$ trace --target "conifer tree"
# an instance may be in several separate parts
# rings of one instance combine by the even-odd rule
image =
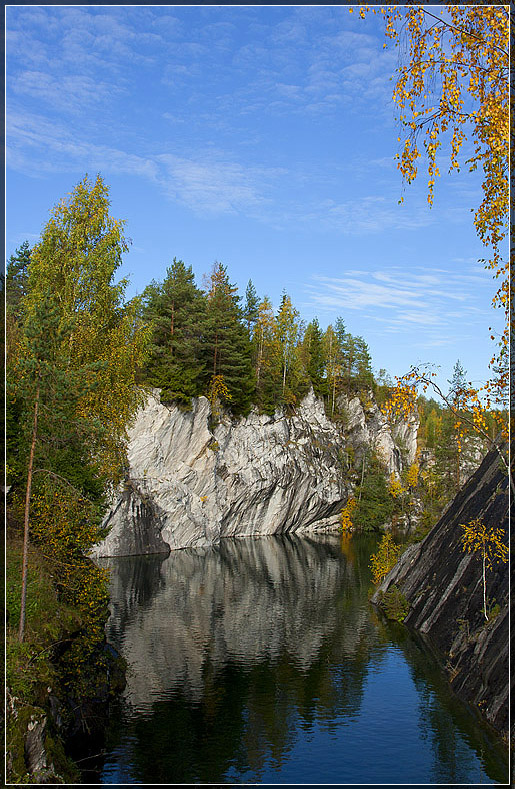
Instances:
[[[204,351],[205,359],[204,388],[211,392],[215,380],[222,381],[230,397],[231,410],[235,415],[249,412],[255,387],[252,371],[250,342],[246,328],[243,324],[236,287],[230,283],[226,266],[216,261],[207,282],[207,302]]]
[[[326,359],[322,339],[322,333],[319,324],[318,319],[314,318],[308,325],[305,332],[303,341],[304,361],[307,374],[317,396],[324,396],[327,392],[327,383],[325,379]]]
[[[437,457],[440,469],[448,481],[449,487],[453,492],[457,492],[461,486],[462,478],[461,469],[463,462],[469,455],[465,442],[466,427],[463,418],[463,410],[466,399],[465,393],[467,388],[466,372],[458,359],[453,369],[453,376],[448,380],[449,386],[447,397],[452,409],[445,410],[443,416],[441,441],[437,451]]]
[[[280,401],[281,395],[281,362],[278,355],[275,333],[275,316],[272,304],[268,296],[265,296],[258,307],[258,315],[255,326],[252,340],[253,350],[253,361],[256,385],[256,403],[259,409],[272,415]]]
[[[249,337],[252,337],[253,329],[258,318],[259,300],[257,293],[252,281],[249,279],[246,290],[246,299],[243,311],[243,315],[248,331]]]
[[[374,379],[371,364],[371,357],[367,343],[361,336],[353,337],[354,355],[354,371],[355,383],[359,389],[368,389],[373,387],[374,383]]]
[[[293,307],[290,296],[284,292],[276,318],[275,329],[275,336],[278,355],[280,359],[281,371],[281,397],[283,402],[292,405],[304,394],[307,388],[307,380],[302,374],[299,353],[299,345],[302,335],[302,327],[299,312]]]
[[[202,341],[205,324],[206,303],[204,294],[196,287],[191,266],[186,267],[183,261],[174,258],[172,265],[167,268],[165,280],[160,285],[154,282],[145,289],[143,316],[152,326],[151,352],[143,373],[144,380],[161,390],[162,401],[176,401],[189,405],[192,398],[201,394],[204,369],[204,361],[202,357]]]
[[[14,319],[19,320],[21,316],[22,300],[26,294],[28,275],[28,267],[30,262],[31,250],[27,240],[10,257],[8,262],[5,281],[5,302],[8,316],[12,316]]]
[[[329,324],[323,336],[323,341],[324,353],[326,361],[326,373],[327,389],[329,400],[331,417],[334,417],[336,400],[337,382],[341,374],[341,363],[338,340],[332,325]]]

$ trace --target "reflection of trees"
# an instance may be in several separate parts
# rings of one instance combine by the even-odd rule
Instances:
[[[160,569],[165,557],[160,554],[147,556],[110,558],[99,558],[95,560],[96,564],[110,571],[110,601],[111,617],[108,624],[108,639],[119,651],[122,647],[123,634],[135,608],[142,608],[149,605],[164,582]]]
[[[226,774],[258,776],[267,758],[279,764],[293,743],[296,726],[329,725],[336,715],[353,716],[359,710],[369,654],[374,637],[367,604],[368,571],[359,554],[354,564],[343,559],[339,537],[302,538],[274,537],[256,540],[224,540],[218,548],[173,552],[169,557],[139,571],[135,569],[141,560],[133,559],[132,576],[122,560],[111,560],[111,566],[122,567],[123,578],[113,573],[113,617],[109,626],[130,665],[126,697],[129,708],[141,713],[130,721],[132,758],[138,781],[221,781]],[[145,584],[145,594],[137,585]]]

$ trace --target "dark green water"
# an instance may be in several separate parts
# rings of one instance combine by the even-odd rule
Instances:
[[[466,706],[455,700],[425,646],[401,625],[383,621],[366,599],[370,583],[368,561],[377,541],[366,537],[228,539],[215,549],[174,551],[170,556],[104,560],[112,572],[112,615],[108,625],[108,638],[129,663],[127,689],[114,710],[105,759],[83,777],[87,782],[129,784],[232,783],[299,784],[476,784],[507,783],[507,755]]]

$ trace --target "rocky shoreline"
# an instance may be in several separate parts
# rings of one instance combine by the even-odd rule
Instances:
[[[507,740],[509,734],[509,567],[508,563],[497,562],[487,576],[487,592],[491,617],[486,621],[483,611],[483,596],[481,559],[478,555],[465,552],[461,540],[462,526],[479,517],[488,528],[504,529],[506,544],[508,540],[508,478],[495,448],[486,457],[480,466],[449,505],[436,525],[422,541],[409,547],[375,592],[372,601],[378,604],[384,594],[394,587],[400,590],[409,604],[409,611],[404,621],[406,625],[418,631],[433,647],[457,696],[477,709],[483,718]]]

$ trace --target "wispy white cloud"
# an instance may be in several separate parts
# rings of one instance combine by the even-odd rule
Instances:
[[[185,158],[170,154],[162,154],[155,158],[164,166],[164,173],[160,177],[161,182],[168,195],[177,200],[184,203],[198,213],[226,214],[252,211],[263,206],[268,201],[263,193],[263,181],[275,177],[279,172],[245,167],[216,153],[210,153],[197,158]]]
[[[187,157],[168,153],[159,153],[145,156],[129,153],[119,148],[82,141],[65,125],[31,114],[19,112],[10,114],[8,120],[8,133],[7,162],[11,168],[32,175],[78,169],[128,175],[142,178],[157,185],[167,197],[201,214],[228,214],[241,213],[252,214],[266,208],[270,202],[271,184],[286,173],[280,168],[264,168],[245,166],[220,151],[211,150]]]
[[[6,156],[7,164],[13,169],[36,178],[39,173],[66,172],[81,169],[139,176],[155,181],[158,175],[159,168],[152,159],[136,155],[105,145],[98,145],[84,140],[75,134],[73,129],[59,122],[33,114],[17,111],[7,115],[7,137]]]
[[[430,225],[435,220],[425,206],[413,209],[408,212],[403,206],[398,204],[391,199],[381,195],[369,195],[361,197],[354,197],[343,202],[338,202],[332,199],[323,201],[315,207],[309,217],[313,221],[317,221],[323,227],[349,235],[374,234],[394,229],[403,230],[412,230]]]
[[[488,312],[484,305],[488,284],[484,279],[473,272],[446,270],[437,267],[429,273],[413,267],[394,267],[387,270],[350,270],[337,277],[316,276],[306,289],[312,304],[319,309],[341,310],[342,314],[357,313],[366,317],[372,327],[391,335],[417,332],[417,342],[422,347],[456,342],[455,334],[457,322],[464,337],[472,337],[478,326],[484,324],[485,316]]]
[[[37,99],[49,107],[70,112],[74,114],[83,113],[86,107],[103,103],[121,92],[121,88],[110,83],[98,81],[87,75],[77,75],[57,76],[44,71],[26,70],[16,75],[11,84],[12,91],[18,95],[26,95]]]

